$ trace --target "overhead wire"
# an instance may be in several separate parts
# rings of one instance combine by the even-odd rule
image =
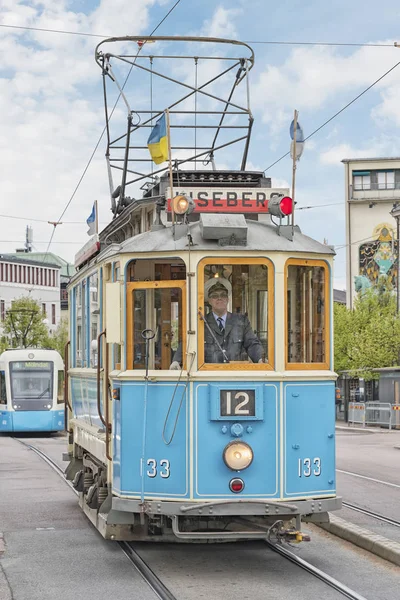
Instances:
[[[381,43],[333,42],[294,41],[280,40],[244,40],[244,43],[250,44],[269,45],[301,45],[310,46],[355,47],[396,47],[397,42],[389,43],[385,44]],[[26,26],[21,26],[6,24],[0,24],[0,27],[19,30],[35,31],[49,33],[53,33],[65,35],[74,35],[84,37],[89,37],[104,38],[112,37],[112,34],[101,34],[63,30]],[[167,13],[163,20],[167,18],[170,13]],[[174,5],[170,11],[171,12],[175,7]],[[158,26],[158,27],[162,24],[162,20]]]
[[[106,124],[85,167],[83,172],[69,200],[63,210],[57,222],[54,223],[59,223],[70,205],[91,163],[107,128],[107,124]],[[122,91],[123,91],[131,73],[136,60],[141,50],[144,46],[140,46],[130,68],[110,114],[109,120],[111,119],[121,96]],[[149,35],[152,36],[171,13],[182,0],[177,0],[175,3],[166,14]],[[57,224],[54,224],[53,230],[50,238],[43,262],[45,261],[56,230]]]
[[[328,119],[320,126],[304,139],[304,143],[313,136],[344,111],[361,97],[378,83],[385,77],[400,65],[400,60],[381,76],[359,94],[338,111],[334,115]],[[278,159],[270,165],[263,171],[264,173],[270,169],[290,154],[290,151],[288,151]]]

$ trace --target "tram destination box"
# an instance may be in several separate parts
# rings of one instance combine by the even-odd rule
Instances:
[[[200,229],[203,239],[214,240],[219,240],[220,243],[225,241],[227,244],[230,239],[235,238],[235,244],[246,245],[247,241],[247,226],[244,215],[240,214],[201,214],[200,219]]]

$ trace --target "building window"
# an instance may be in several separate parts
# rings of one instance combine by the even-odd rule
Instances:
[[[19,269],[19,280],[18,278],[19,283],[22,283],[23,282],[22,277],[22,267],[20,264]]]
[[[54,304],[52,304],[52,324],[55,325],[56,323],[56,305]]]
[[[367,190],[371,190],[371,176],[370,171],[353,171],[353,187],[354,191]]]
[[[47,315],[46,308],[46,304],[44,303],[42,303],[42,313],[43,317],[46,317]]]
[[[5,302],[6,301],[2,300],[0,302],[0,317],[2,323],[5,319]]]
[[[377,186],[379,190],[386,189],[395,189],[395,176],[394,171],[378,171],[377,176]]]
[[[1,263],[0,266],[0,280],[3,281],[4,281],[3,276],[3,263]]]
[[[23,266],[23,283],[26,283],[26,266]]]

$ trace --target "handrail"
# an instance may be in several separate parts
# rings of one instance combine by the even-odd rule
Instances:
[[[100,341],[102,336],[105,336],[107,330],[103,330],[97,337],[97,410],[101,421],[107,430],[107,423],[102,413],[101,408],[101,392],[100,381],[101,363],[100,359],[101,355],[100,350]],[[105,374],[105,369],[104,372]],[[108,398],[107,401],[108,403]]]
[[[105,399],[106,404],[105,408],[106,432],[106,456],[108,460],[112,461],[112,457],[109,452],[110,436],[111,430],[111,426],[109,418],[110,417],[109,412],[109,381],[108,376],[109,354],[109,347],[106,341],[105,361],[104,365],[104,379],[106,386],[106,401]]]
[[[68,407],[72,414],[72,407],[69,402],[68,391],[69,393],[68,382],[69,359],[68,347],[69,347],[71,342],[67,341],[64,348],[64,396],[65,408]]]

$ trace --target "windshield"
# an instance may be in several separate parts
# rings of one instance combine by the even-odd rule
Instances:
[[[48,402],[53,397],[53,362],[47,361],[15,361],[10,363],[10,373],[12,402],[17,402],[24,401],[33,402],[37,400]],[[52,406],[46,405],[46,409]]]

